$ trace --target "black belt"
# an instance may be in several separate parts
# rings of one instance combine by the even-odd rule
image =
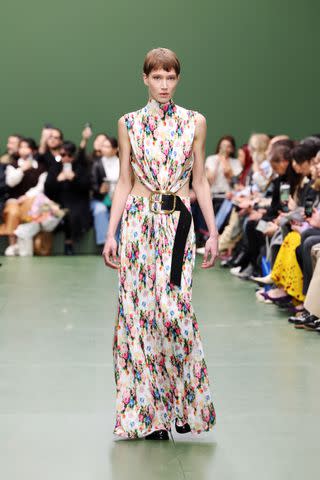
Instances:
[[[164,213],[169,214],[175,211],[180,211],[179,219],[174,240],[172,255],[170,275],[170,282],[180,287],[181,283],[182,270],[185,247],[192,219],[192,215],[180,197],[172,192],[163,192],[153,191],[149,199],[150,210],[156,213]],[[153,198],[154,194],[161,195],[161,200],[154,200]],[[160,209],[154,208],[156,203],[160,203]]]

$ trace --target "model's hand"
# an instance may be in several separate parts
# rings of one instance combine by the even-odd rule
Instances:
[[[207,268],[212,267],[215,263],[216,259],[218,255],[218,234],[217,236],[209,237],[205,245],[205,251],[203,261],[201,265],[202,268]]]
[[[120,262],[117,258],[117,242],[115,238],[111,237],[106,240],[102,254],[106,266],[108,266],[114,269],[119,269],[120,267]]]

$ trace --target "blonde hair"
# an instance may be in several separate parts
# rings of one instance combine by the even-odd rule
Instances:
[[[172,50],[165,48],[160,47],[150,50],[145,57],[143,68],[143,72],[148,76],[152,70],[162,68],[168,72],[173,68],[178,76],[181,69],[180,62],[176,54]]]
[[[249,149],[254,163],[260,164],[265,160],[267,155],[266,154],[270,139],[268,135],[263,133],[255,133],[250,136],[248,143],[248,147]]]

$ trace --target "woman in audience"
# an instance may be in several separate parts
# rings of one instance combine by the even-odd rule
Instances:
[[[34,140],[30,138],[25,138],[20,141],[18,151],[19,160],[12,160],[11,164],[8,164],[5,172],[9,198],[6,202],[3,212],[4,223],[0,227],[0,235],[8,236],[9,245],[5,251],[5,255],[10,256],[19,255],[19,250],[17,242],[17,238],[14,232],[18,225],[25,220],[34,198],[39,193],[43,192],[45,179],[47,174],[46,169],[46,164],[38,159],[36,161],[37,146]]]
[[[92,167],[92,197],[90,205],[94,220],[94,225],[97,245],[103,245],[104,243],[109,221],[110,210],[114,189],[119,177],[120,165],[119,167],[118,148],[118,143],[116,139],[108,136],[101,145],[101,151],[102,157],[95,160]],[[119,234],[120,226],[118,228],[117,236]]]
[[[238,181],[237,190],[239,190],[251,183],[250,181],[251,177],[253,160],[250,152],[249,147],[247,144],[243,144],[238,150],[238,159],[241,165],[242,169],[242,171],[239,177]]]
[[[55,162],[51,164],[45,184],[45,194],[51,199],[58,203],[62,207],[68,209],[68,213],[65,216],[61,224],[64,230],[65,236],[64,254],[68,255],[74,255],[74,249],[73,244],[80,236],[88,230],[91,224],[91,219],[89,202],[90,182],[90,172],[88,163],[84,161],[77,156],[77,149],[75,144],[69,141],[62,142],[60,153],[61,157],[61,162]]]
[[[292,150],[293,166],[294,170],[300,175],[300,180],[298,185],[289,201],[288,207],[290,211],[288,214],[282,213],[274,223],[270,227],[271,232],[275,232],[279,228],[279,224],[286,228],[287,224],[291,230],[285,237],[278,254],[271,273],[271,279],[277,288],[268,292],[267,297],[278,302],[289,302],[291,297],[299,302],[303,302],[305,295],[303,292],[303,273],[298,263],[296,255],[296,248],[301,244],[301,232],[308,227],[308,223],[304,221],[304,210],[307,199],[314,201],[318,193],[313,188],[308,176],[311,172],[311,166],[315,150],[306,145],[299,145]]]
[[[242,170],[242,166],[238,158],[234,158],[236,146],[234,138],[228,135],[221,138],[218,142],[216,149],[216,153],[207,157],[205,163],[207,176],[211,189],[212,198],[215,214],[218,211],[225,197],[227,192],[231,192],[233,186],[236,182]]]
[[[267,158],[267,152],[270,140],[270,138],[267,134],[261,133],[255,133],[250,136],[248,143],[248,147],[253,161],[252,169],[253,167],[253,172],[257,172],[262,164]]]
[[[244,223],[244,234],[241,250],[231,264],[234,268],[230,271],[241,278],[246,279],[252,276],[259,277],[261,273],[261,268],[259,258],[261,250],[265,245],[265,237],[261,230],[256,228],[261,220],[265,222],[271,222],[277,218],[282,208],[280,193],[280,188],[283,183],[288,184],[292,193],[296,187],[298,179],[298,175],[292,170],[290,153],[293,143],[289,140],[278,142],[274,145],[270,157],[270,165],[276,178],[271,181],[269,190],[271,191],[271,202],[267,208],[265,200],[260,195],[243,201],[239,201],[238,205],[242,215],[246,215],[246,220]]]

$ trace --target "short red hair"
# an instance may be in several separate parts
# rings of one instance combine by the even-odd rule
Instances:
[[[181,68],[179,60],[176,54],[172,50],[164,48],[156,48],[149,51],[146,56],[144,62],[143,68],[143,72],[148,76],[151,72],[153,70],[162,68],[168,72],[173,68],[178,76]]]

